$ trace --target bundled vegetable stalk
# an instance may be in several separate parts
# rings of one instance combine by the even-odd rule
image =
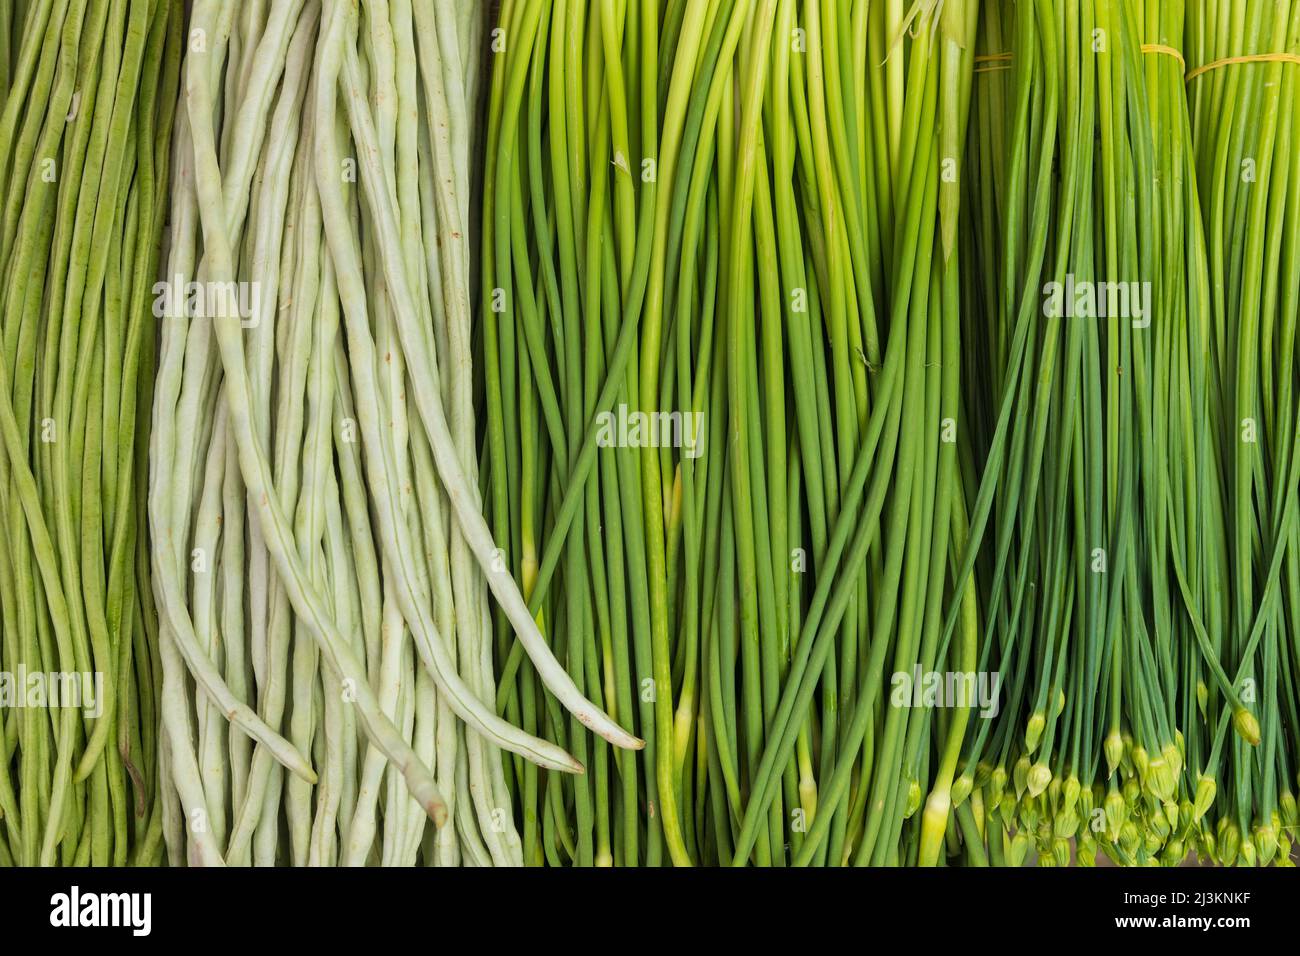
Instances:
[[[1225,864],[1289,864],[1298,818],[1294,788],[1300,781],[1300,621],[1300,539],[1296,522],[1300,505],[1300,445],[1296,443],[1297,407],[1296,325],[1300,315],[1300,132],[1295,111],[1300,59],[1300,3],[1196,2],[1187,5],[1188,101],[1192,122],[1195,169],[1208,259],[1204,296],[1211,455],[1205,479],[1221,515],[1205,540],[1204,575],[1218,593],[1204,592],[1204,617],[1208,640],[1222,667],[1204,676],[1197,703],[1205,726],[1199,734],[1198,756],[1216,787],[1198,798],[1198,812],[1208,811],[1203,840],[1212,857]],[[1240,718],[1243,706],[1258,715],[1258,725]],[[1224,730],[1231,718],[1240,732],[1234,736]]]
[[[5,202],[0,238],[4,352],[0,367],[0,522],[4,537],[0,552],[0,865],[116,865],[157,863],[162,853],[162,803],[157,761],[160,674],[145,536],[145,429],[153,383],[154,323],[150,308],[169,185],[167,148],[181,53],[182,5],[168,0],[68,0],[6,4],[0,22],[0,78],[6,94],[0,121],[0,176]]]
[[[973,597],[965,601],[960,639],[940,642],[944,604],[969,527],[958,461],[960,342],[957,225],[977,4],[844,5],[788,0],[683,0],[666,4],[505,2],[492,85],[485,202],[484,292],[500,305],[487,315],[483,352],[490,392],[488,453],[493,521],[541,623],[553,629],[573,676],[648,739],[643,761],[597,748],[595,775],[561,779],[515,761],[527,863],[583,864],[908,862],[918,847],[899,832],[931,774],[951,780],[967,717],[933,726],[930,712],[887,708],[886,668],[958,658],[974,668]],[[547,703],[529,666],[508,652],[498,705],[548,734],[575,733]]]
[[[985,378],[976,385],[1003,409],[1022,408],[1025,414],[986,421],[990,440],[980,495],[996,487],[990,552],[984,556],[985,661],[1000,672],[1008,690],[998,722],[983,724],[964,754],[960,791],[982,800],[992,860],[1018,864],[1034,846],[1041,864],[1069,863],[1075,839],[1080,863],[1091,863],[1099,845],[1126,862],[1159,851],[1178,824],[1179,797],[1184,797],[1180,678],[1197,670],[1176,667],[1197,649],[1172,598],[1169,461],[1178,461],[1180,432],[1164,411],[1195,368],[1198,326],[1187,320],[1185,270],[1203,262],[1197,229],[1164,252],[1156,188],[1173,221],[1185,216],[1189,197],[1176,190],[1187,170],[1186,119],[1180,96],[1167,97],[1169,81],[1181,82],[1176,53],[1146,61],[1132,3],[1080,3],[1058,10],[1047,4],[1016,8],[1010,25],[990,18],[985,25],[986,58],[1008,57],[1009,69],[985,77],[991,96],[978,100],[981,170],[976,239],[998,237],[971,293],[990,324]],[[1009,107],[1012,127],[1000,126]]]
[[[1292,368],[1283,366],[1263,401],[1255,395],[1257,350],[1289,349],[1281,316],[1294,315],[1295,279],[1280,279],[1276,257],[1287,231],[1284,200],[1275,198],[1273,263],[1230,267],[1247,320],[1212,295],[1229,281],[1214,274],[1220,184],[1205,192],[1184,87],[1182,4],[1076,3],[1016,8],[1010,22],[990,14],[981,25],[981,60],[992,65],[975,97],[970,247],[983,264],[966,275],[968,300],[989,325],[970,380],[988,441],[979,497],[996,488],[990,543],[978,562],[986,641],[980,668],[996,667],[1008,689],[999,718],[982,725],[965,749],[958,793],[983,807],[985,827],[966,858],[1019,864],[1034,850],[1041,865],[1094,862],[1099,850],[1124,865],[1179,865],[1191,850],[1223,864],[1289,862],[1282,814],[1294,815],[1290,786],[1297,724],[1288,721],[1287,622],[1277,591],[1297,485],[1289,440],[1281,438],[1265,479],[1252,428],[1261,403],[1289,423]],[[1256,336],[1260,292],[1279,316],[1277,341],[1271,328],[1247,349],[1238,335]]]
[[[581,685],[649,741],[643,758],[597,749],[591,778],[562,778],[512,763],[527,863],[1086,864],[1180,864],[1192,850],[1222,863],[1287,863],[1294,817],[1296,645],[1287,588],[1300,454],[1294,433],[1295,199],[1290,113],[1296,40],[1293,5],[1239,4],[1227,12],[1124,0],[969,4],[678,0],[666,4],[526,0],[502,5],[493,70],[484,219],[485,362],[492,522],[538,618]],[[502,643],[501,711],[548,736],[582,738],[547,699],[519,650]]]
[[[639,744],[580,694],[543,643],[479,513],[473,385],[469,244],[472,122],[485,12],[479,5],[401,0],[285,0],[237,4],[200,0],[193,9],[175,137],[177,171],[166,274],[180,294],[163,321],[152,443],[150,509],[162,663],[166,842],[174,864],[511,864],[521,859],[499,747],[558,771],[582,772],[574,756],[495,716],[489,588],[526,651],[559,699],[579,720],[623,747]]]

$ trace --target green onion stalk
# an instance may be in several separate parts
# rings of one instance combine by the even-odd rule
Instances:
[[[643,755],[595,752],[599,772],[581,780],[510,761],[528,863],[555,865],[1094,865],[1177,865],[1193,852],[1221,863],[1287,862],[1293,809],[1295,651],[1288,599],[1300,450],[1294,441],[1295,173],[1287,98],[1295,73],[1286,57],[1196,70],[1223,57],[1294,52],[1293,5],[1191,5],[1112,0],[1077,3],[837,3],[820,0],[678,0],[662,4],[518,0],[503,4],[490,98],[482,297],[498,296],[485,328],[492,523],[536,615],[578,679],[648,743]],[[500,643],[500,712],[558,735],[567,729],[517,646]],[[701,415],[700,443],[675,426]]]
[[[1206,236],[1206,373],[1214,392],[1217,449],[1208,480],[1216,482],[1225,515],[1219,543],[1222,604],[1214,634],[1221,667],[1212,671],[1197,702],[1203,727],[1197,754],[1203,781],[1194,809],[1207,832],[1202,841],[1207,855],[1225,865],[1288,863],[1292,842],[1287,829],[1295,824],[1296,628],[1293,620],[1297,482],[1294,342],[1298,303],[1295,275],[1300,196],[1292,102],[1298,80],[1293,65],[1275,57],[1300,50],[1300,9],[1294,4],[1191,4],[1187,9],[1188,96],[1201,222]]]
[[[985,829],[969,828],[994,861],[1092,865],[1100,853],[1123,865],[1179,865],[1192,850],[1221,864],[1286,862],[1278,851],[1288,746],[1279,591],[1295,483],[1292,443],[1280,435],[1265,464],[1255,436],[1256,418],[1291,421],[1290,365],[1265,387],[1260,376],[1289,334],[1259,317],[1286,314],[1287,284],[1279,280],[1289,179],[1263,199],[1223,166],[1271,151],[1289,129],[1262,86],[1260,104],[1243,106],[1262,124],[1252,145],[1232,145],[1229,130],[1249,130],[1244,113],[1213,114],[1195,84],[1224,79],[1222,69],[1197,77],[1195,67],[1243,51],[1206,48],[1208,12],[1180,5],[1109,2],[1016,10],[982,23],[980,80],[993,94],[975,99],[971,250],[982,263],[965,275],[968,299],[991,318],[968,402],[984,416],[985,459],[975,510],[977,554],[968,555],[986,612],[986,654],[1010,686],[1001,717],[979,728],[963,752],[959,796],[981,801]],[[1231,235],[1249,236],[1251,209],[1277,223],[1278,240],[1226,252],[1222,234],[1229,204],[1240,221]],[[1280,49],[1295,32],[1289,8],[1275,17],[1260,49]],[[991,549],[979,539],[984,514],[995,516]],[[1001,417],[993,421],[989,397],[1001,395]]]
[[[515,760],[513,792],[523,800],[526,863],[627,865],[900,862],[903,820],[914,811],[935,750],[944,749],[949,787],[967,716],[932,730],[928,711],[885,710],[885,655],[901,673],[920,661],[974,660],[978,637],[972,591],[959,641],[938,640],[952,545],[969,533],[959,473],[960,439],[960,197],[978,6],[958,3],[901,9],[782,0],[683,0],[666,4],[505,2],[499,20],[507,42],[494,59],[487,164],[494,185],[484,223],[484,297],[499,296],[485,329],[483,358],[502,400],[490,394],[486,469],[500,489],[490,503],[496,536],[517,548],[508,559],[529,590],[530,609],[548,624],[589,617],[594,635],[571,663],[648,743],[643,756],[615,755],[606,776],[537,779],[535,770]],[[520,651],[506,647],[497,707],[512,718],[554,720]]]

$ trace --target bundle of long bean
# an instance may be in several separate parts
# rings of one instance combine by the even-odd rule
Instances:
[[[4,352],[0,367],[0,520],[4,536],[0,564],[0,864],[151,865],[161,856],[161,817],[157,763],[158,665],[144,526],[145,443],[143,433],[153,381],[152,292],[169,182],[165,130],[170,127],[180,52],[181,4],[163,0],[63,0],[7,5],[0,26],[5,100],[0,122],[0,175],[5,203],[0,244]]]
[[[174,863],[512,863],[520,859],[498,746],[557,770],[582,771],[573,756],[495,716],[486,583],[551,690],[586,724],[622,746],[636,744],[569,682],[539,636],[478,512],[468,270],[471,123],[482,8],[405,0],[274,0],[239,5],[203,0],[194,6],[175,141],[178,168],[167,276],[196,293],[164,317],[152,447],[150,510],[163,668],[167,845]]]
[[[16,62],[20,53],[26,17],[26,3],[16,2],[0,7],[0,96],[7,96],[14,77]]]

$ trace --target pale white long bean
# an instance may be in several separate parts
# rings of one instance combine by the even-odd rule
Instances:
[[[373,484],[375,513],[379,520],[385,555],[391,563],[404,611],[422,658],[459,717],[502,746],[549,768],[578,772],[583,768],[556,745],[527,734],[492,713],[470,691],[451,664],[426,609],[415,599],[412,576],[406,560],[411,550],[405,526],[394,511],[398,498],[390,469],[383,463],[391,457],[389,437],[379,423],[379,405],[374,381],[375,355],[369,331],[368,311],[355,239],[338,191],[338,176],[343,166],[333,137],[322,132],[331,128],[335,110],[335,86],[344,57],[342,4],[330,3],[330,25],[320,44],[316,124],[317,174],[321,191],[322,211],[343,306],[358,414],[367,453],[363,455]],[[420,389],[420,370],[412,369],[412,385]],[[360,150],[376,149],[373,134]],[[390,290],[394,284],[394,275],[386,269]],[[405,286],[399,265],[396,280]]]
[[[252,428],[248,379],[237,318],[220,314],[213,321],[226,378],[231,420],[236,436],[244,481],[256,503],[266,541],[295,608],[320,644],[330,667],[354,688],[356,703],[367,731],[384,749],[409,785],[413,794],[439,826],[446,820],[446,809],[433,777],[381,711],[365,678],[364,670],[348,643],[342,639],[296,557],[292,536],[275,495],[268,467]],[[186,70],[186,97],[194,145],[195,180],[205,241],[205,259],[211,263],[210,274],[218,281],[233,281],[233,267],[222,199],[222,185],[210,123],[214,106],[205,68]],[[204,0],[195,9],[196,24],[211,22],[213,1]]]
[[[344,51],[343,68],[347,104],[362,170],[361,181],[376,222],[385,276],[388,282],[420,414],[428,434],[439,472],[463,533],[486,574],[489,586],[507,615],[544,684],[582,724],[617,746],[639,750],[645,743],[620,727],[601,709],[583,695],[550,650],[511,575],[500,565],[495,544],[478,506],[478,491],[470,486],[460,465],[437,390],[438,374],[421,336],[414,328],[415,310],[395,237],[399,234],[395,215],[377,158],[378,148],[374,127],[359,88],[359,71],[355,50]],[[327,212],[326,219],[328,236],[331,217]]]

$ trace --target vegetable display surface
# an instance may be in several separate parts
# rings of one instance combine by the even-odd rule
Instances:
[[[0,866],[1292,866],[1300,779],[1300,179],[1300,0],[0,0]]]

